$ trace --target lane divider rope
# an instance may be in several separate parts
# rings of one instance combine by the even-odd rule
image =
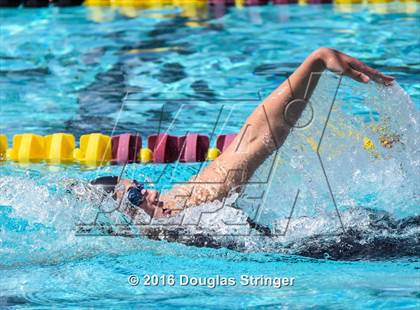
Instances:
[[[128,133],[112,136],[96,133],[87,134],[80,137],[77,148],[75,135],[64,133],[56,133],[44,136],[31,133],[13,135],[12,145],[9,149],[7,136],[0,134],[0,161],[10,160],[21,163],[30,163],[45,162],[53,164],[78,163],[89,166],[97,166],[107,164],[148,163],[194,162],[199,162],[216,159],[228,146],[234,139],[236,134],[219,135],[216,139],[216,147],[210,148],[210,138],[206,135],[195,133],[190,133],[184,136],[176,136],[165,133],[150,135],[147,139],[147,146],[143,147],[142,137],[138,134]]]

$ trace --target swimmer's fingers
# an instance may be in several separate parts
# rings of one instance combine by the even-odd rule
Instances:
[[[387,85],[391,85],[394,80],[393,76],[388,76],[383,74],[379,71],[375,69],[370,67],[362,62],[356,59],[352,58],[349,64],[351,68],[350,69],[355,72],[351,73],[359,76],[362,80],[362,82],[368,81],[371,79],[376,82],[382,84]],[[366,81],[366,77],[369,79]],[[358,80],[357,78],[354,79]]]
[[[344,71],[344,73],[345,75],[350,77],[355,80],[362,83],[368,83],[370,79],[369,76],[364,73],[354,69],[350,66]]]

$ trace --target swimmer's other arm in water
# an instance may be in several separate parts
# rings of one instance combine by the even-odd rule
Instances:
[[[294,73],[265,99],[250,115],[234,140],[223,153],[200,173],[192,178],[188,183],[176,186],[168,192],[160,196],[158,191],[146,189],[130,180],[119,180],[124,190],[116,192],[119,199],[127,195],[132,204],[142,209],[152,217],[159,217],[173,215],[185,208],[225,198],[232,190],[239,190],[241,185],[245,184],[257,169],[269,155],[283,144],[293,126],[299,118],[311,96],[318,82],[321,73],[326,70],[347,76],[361,83],[366,83],[371,80],[384,85],[391,85],[394,77],[387,76],[361,62],[356,59],[335,50],[327,48],[320,48],[313,52],[297,69]],[[135,206],[130,215],[134,216],[138,210]]]

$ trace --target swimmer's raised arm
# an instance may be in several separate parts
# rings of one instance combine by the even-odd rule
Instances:
[[[292,75],[275,90],[257,107],[247,119],[240,132],[226,150],[188,183],[176,187],[158,199],[163,203],[163,208],[152,205],[140,207],[145,210],[149,209],[149,215],[156,211],[154,216],[161,216],[165,214],[162,210],[182,208],[225,198],[232,190],[246,183],[259,166],[272,152],[283,144],[294,124],[296,123],[310,98],[318,82],[321,73],[326,69],[350,77],[359,82],[366,83],[370,80],[386,85],[392,84],[393,78],[382,74],[356,59],[335,50],[327,48],[320,48],[313,52],[297,69]]]
[[[297,121],[309,100],[322,72],[327,69],[334,72],[348,76],[360,82],[367,83],[370,79],[386,85],[392,83],[393,78],[382,74],[354,58],[332,49],[326,48],[320,48],[313,52],[297,69],[294,73],[265,99],[250,115],[234,140],[226,150],[187,185],[182,185],[163,197],[167,205],[174,201],[174,196],[181,195],[188,198],[185,205],[194,205],[215,200],[220,200],[227,196],[231,190],[247,182],[257,168],[274,150],[282,145],[294,123]]]

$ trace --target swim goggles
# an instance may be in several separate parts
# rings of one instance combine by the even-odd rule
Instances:
[[[91,185],[98,186],[102,188],[106,193],[112,194],[114,199],[116,199],[116,193],[115,195],[116,187],[119,182],[119,176],[103,176],[96,179],[90,182]],[[133,184],[127,191],[127,198],[130,203],[135,206],[139,206],[144,200],[144,196],[142,192],[144,188],[144,184],[137,181],[133,179]]]
[[[133,180],[133,183],[134,185],[130,187],[127,191],[127,198],[130,203],[135,206],[140,206],[140,205],[144,200],[145,198],[142,192],[144,189],[144,184],[137,182],[139,181]]]

